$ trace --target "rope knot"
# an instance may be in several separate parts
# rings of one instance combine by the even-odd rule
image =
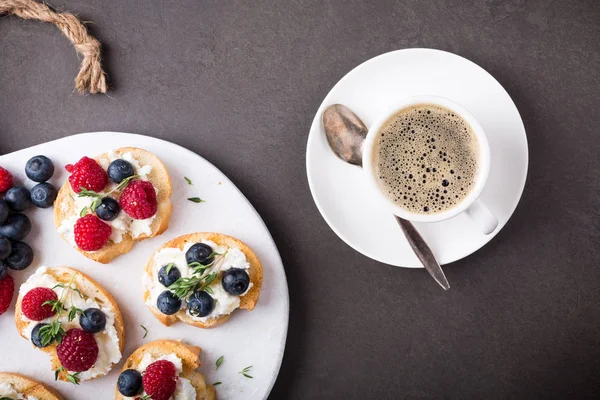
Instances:
[[[89,33],[84,24],[74,15],[70,13],[57,13],[45,4],[30,0],[0,0],[0,14],[12,14],[24,19],[36,20],[51,23],[57,26],[61,31],[73,44],[77,53],[83,57],[78,75],[75,79],[75,86],[79,93],[104,93],[108,90],[106,82],[106,75],[102,68],[101,61],[101,43]]]

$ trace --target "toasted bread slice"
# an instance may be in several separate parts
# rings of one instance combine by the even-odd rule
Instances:
[[[119,342],[119,347],[121,354],[123,353],[125,338],[125,328],[123,318],[117,303],[113,296],[108,292],[97,282],[88,276],[77,270],[66,267],[41,267],[46,269],[46,273],[51,275],[57,281],[66,284],[74,277],[73,282],[85,297],[95,299],[99,304],[110,309],[114,315],[114,324]],[[25,333],[29,322],[25,321],[22,311],[22,300],[25,293],[19,293],[15,306],[15,321],[18,332],[24,339],[28,339]],[[56,352],[56,341],[50,345],[39,349],[50,355],[52,371],[56,371],[61,365]],[[67,381],[67,371],[61,371],[58,375],[58,380]],[[32,348],[37,348],[32,344]],[[111,364],[110,370],[114,364]]]
[[[199,347],[172,340],[157,340],[149,343],[142,346],[132,353],[124,364],[122,371],[129,369],[136,369],[145,354],[150,354],[154,358],[158,358],[162,356],[174,353],[182,360],[183,370],[180,376],[189,380],[196,390],[196,400],[216,400],[216,393],[214,388],[206,383],[203,375],[199,372],[195,371],[200,365],[199,357],[201,350]],[[124,398],[117,389],[115,396],[115,400],[123,400]]]
[[[130,147],[125,147],[113,151],[118,156],[129,153],[142,165],[151,165],[152,169],[147,177],[157,190],[157,199],[158,207],[156,215],[151,225],[151,235],[143,233],[134,239],[129,232],[125,233],[119,243],[110,241],[102,249],[92,252],[84,251],[74,246],[78,251],[88,258],[101,263],[108,263],[115,258],[130,251],[136,242],[161,234],[168,228],[172,207],[170,199],[172,188],[169,174],[164,164],[154,154],[142,149]],[[64,220],[77,213],[76,206],[74,198],[78,196],[72,189],[68,179],[60,189],[54,204],[54,222],[57,230]],[[108,152],[95,158],[101,164],[109,164]],[[68,239],[63,235],[63,239],[72,244]]]
[[[46,386],[42,383],[33,379],[20,374],[12,373],[0,373],[0,384],[6,383],[13,387],[15,391],[25,397],[31,396],[36,398],[39,400],[63,400],[63,399],[58,392],[51,388]],[[1,398],[5,393],[0,393]]]
[[[152,272],[154,268],[161,267],[155,265],[154,257],[157,252],[165,248],[178,248],[183,250],[186,244],[199,242],[203,240],[209,240],[214,242],[219,245],[238,248],[243,252],[251,268],[247,270],[252,286],[247,293],[240,297],[240,308],[248,310],[253,310],[257,303],[263,280],[263,271],[261,263],[255,253],[244,243],[233,237],[218,233],[194,233],[175,238],[166,243],[154,253],[147,265],[144,273],[152,277]],[[227,321],[231,317],[231,313],[202,321],[196,320],[187,314],[185,308],[172,315],[166,315],[162,313],[155,307],[149,306],[149,308],[158,320],[165,325],[169,326],[180,320],[188,324],[203,328],[209,328],[217,326]],[[151,294],[147,287],[143,296],[145,302]]]

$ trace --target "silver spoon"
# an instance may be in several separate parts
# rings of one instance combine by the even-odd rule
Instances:
[[[339,158],[348,163],[362,167],[362,148],[368,129],[358,116],[347,107],[340,104],[335,104],[326,108],[323,113],[322,120],[326,136],[331,149]],[[394,216],[414,252],[429,273],[444,290],[448,290],[450,287],[444,273],[427,244],[411,222],[402,218]]]

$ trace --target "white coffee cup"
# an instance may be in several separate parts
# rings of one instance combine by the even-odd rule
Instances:
[[[437,222],[454,217],[464,212],[476,223],[484,234],[489,234],[494,231],[498,224],[497,218],[479,198],[488,177],[490,165],[490,153],[489,144],[483,129],[471,113],[460,105],[446,98],[435,96],[416,96],[404,99],[392,105],[371,125],[363,145],[363,168],[367,175],[370,186],[387,204],[395,215],[414,222]],[[453,207],[442,212],[431,214],[420,214],[411,212],[401,207],[386,195],[377,180],[374,162],[374,145],[382,127],[392,116],[403,109],[422,104],[431,104],[440,106],[450,110],[464,119],[471,127],[476,137],[479,148],[478,170],[471,190],[461,202]]]

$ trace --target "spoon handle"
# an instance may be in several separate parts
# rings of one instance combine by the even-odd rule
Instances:
[[[422,237],[411,222],[395,215],[396,220],[401,228],[407,240],[415,253],[426,269],[434,279],[444,290],[448,290],[450,286],[441,267],[435,258],[431,250]]]

